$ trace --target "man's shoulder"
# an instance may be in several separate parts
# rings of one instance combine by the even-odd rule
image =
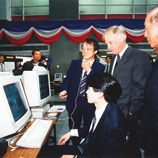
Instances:
[[[71,61],[71,65],[77,65],[77,64],[81,65],[82,61],[82,59],[76,59]]]
[[[130,59],[135,59],[133,60],[140,59],[140,60],[143,59],[144,60],[145,59],[149,60],[147,59],[149,58],[147,53],[141,50],[133,48],[134,47],[129,46],[126,52],[127,53],[127,57],[128,55]]]
[[[101,68],[105,68],[105,65],[102,64],[96,61],[94,61],[94,64],[99,67]]]
[[[75,59],[73,60],[71,61],[73,62],[82,62],[82,59]]]
[[[119,124],[121,123],[123,125],[125,125],[125,117],[121,111],[116,104],[112,103],[110,103],[108,104],[109,108],[108,117],[110,121],[111,119],[111,123],[115,126],[121,125]],[[116,121],[117,119],[117,123]]]
[[[131,53],[131,55],[145,55],[146,56],[147,55],[144,51],[134,48],[130,46],[129,45],[129,49]]]
[[[108,106],[109,106],[109,113],[111,117],[114,117],[112,116],[113,114],[117,114],[118,115],[118,114],[121,115],[121,117],[124,117],[124,116],[119,108],[115,103],[112,102],[112,103],[108,103]],[[112,114],[112,115],[111,114]]]

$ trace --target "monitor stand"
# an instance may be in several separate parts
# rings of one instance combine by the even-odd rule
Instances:
[[[33,118],[42,118],[46,112],[50,109],[50,104],[49,103],[42,106],[38,107],[32,107],[31,110]]]

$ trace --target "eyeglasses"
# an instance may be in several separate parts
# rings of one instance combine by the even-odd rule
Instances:
[[[86,51],[87,49],[88,52],[94,49],[95,48],[82,48],[81,47],[82,51]]]

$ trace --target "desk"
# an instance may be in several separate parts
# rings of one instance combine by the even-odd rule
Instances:
[[[28,148],[18,147],[16,150],[12,151],[11,150],[10,146],[9,148],[8,146],[7,153],[2,157],[5,158],[36,158],[41,149],[42,148]],[[45,139],[43,143],[43,145],[45,144],[50,132],[51,132],[51,131],[53,127],[53,125],[57,124],[56,123],[57,118],[56,120],[56,118],[51,119],[53,120],[53,122],[49,130]],[[19,136],[12,146],[16,146],[16,143],[21,136]],[[31,126],[33,122],[29,122],[27,125],[27,127],[30,127]],[[28,129],[23,130],[25,131]]]
[[[60,93],[61,89],[61,87],[62,81],[51,81],[51,90],[53,87],[54,91],[54,94],[57,95]]]

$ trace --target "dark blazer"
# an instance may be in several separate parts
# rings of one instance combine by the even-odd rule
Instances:
[[[28,61],[24,63],[22,69],[21,70],[23,74],[23,71],[32,71],[33,67],[34,69],[34,63],[33,65],[34,61],[32,60],[30,61]],[[47,69],[43,63],[39,62],[38,65],[39,66],[41,66],[45,68],[46,69]]]
[[[123,142],[125,139],[125,118],[120,109],[113,103],[108,103],[108,104],[99,121],[94,131],[89,137],[89,141],[85,147],[84,150],[83,154],[78,156],[79,158],[82,157],[121,157],[123,153]],[[87,133],[84,129],[80,129],[79,132],[79,136],[82,137],[86,137]]]
[[[153,68],[149,76],[148,81],[146,92],[146,103],[144,112],[140,128],[139,141],[139,145],[142,149],[147,150],[145,149],[152,150],[158,152],[158,59],[156,63],[155,63]]]
[[[144,103],[145,94],[146,82],[148,77],[151,70],[151,64],[149,58],[147,54],[139,50],[133,48],[129,46],[125,52],[124,53],[115,70],[114,71],[113,76],[117,79],[120,84],[122,88],[122,93],[120,97],[117,102],[117,104],[127,119],[127,117],[132,117],[130,116],[129,116],[129,112],[131,112],[133,117],[137,117],[140,112],[142,110]],[[113,56],[111,61],[109,73],[111,74],[113,64],[115,56]]]
[[[68,96],[66,104],[66,107],[68,111],[73,109],[75,105],[75,100],[79,91],[80,83],[81,81],[82,67],[81,68],[82,59],[78,60],[74,60],[72,61],[70,66],[67,72],[67,76],[66,77],[63,81],[62,86],[61,84],[62,90],[66,90],[68,92]],[[95,60],[91,68],[92,69],[88,76],[94,73],[99,72],[104,72],[105,66],[96,61]],[[87,89],[89,87],[86,87],[86,91]]]

